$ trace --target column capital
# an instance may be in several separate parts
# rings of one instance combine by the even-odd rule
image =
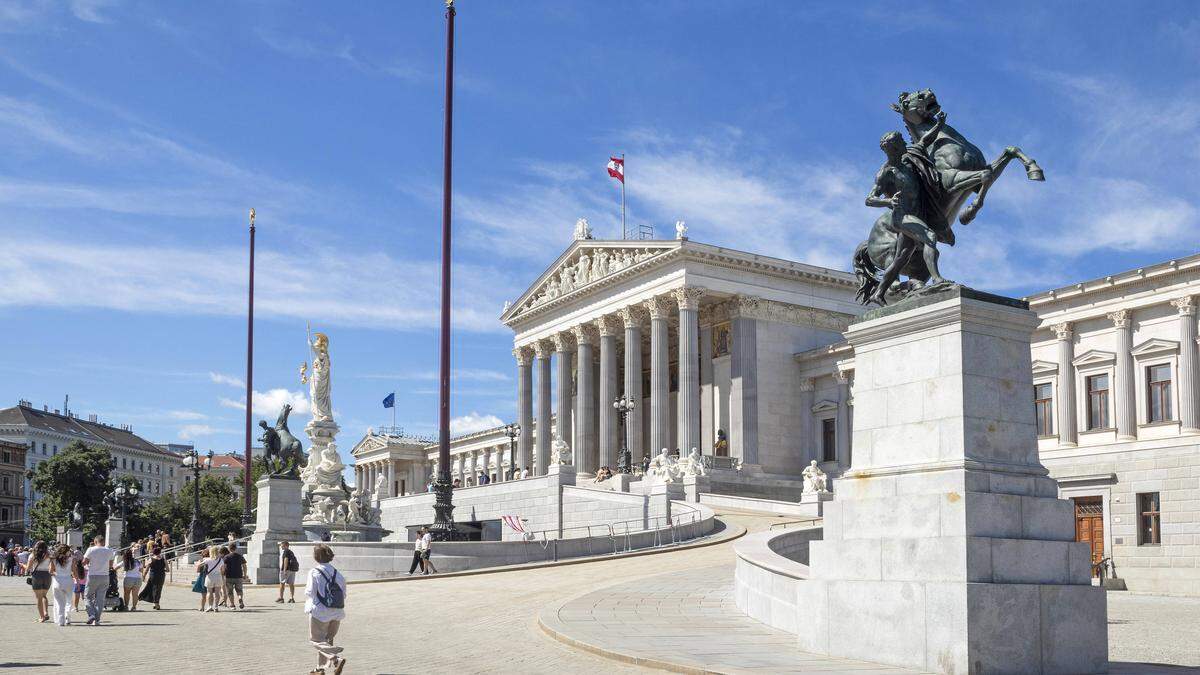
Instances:
[[[833,372],[833,375],[836,381],[840,385],[845,385],[849,383],[850,379],[850,370],[846,370],[835,368]]]
[[[1055,324],[1050,327],[1054,333],[1057,340],[1064,341],[1071,340],[1073,336],[1073,324],[1070,322],[1064,322]]]
[[[574,340],[572,334],[568,332],[561,332],[553,335],[550,339],[554,346],[555,350],[560,353],[569,353],[574,351]]]
[[[586,344],[594,346],[597,341],[597,332],[594,326],[587,324],[581,324],[572,327],[571,332],[574,337],[577,344],[582,345]]]
[[[512,353],[519,366],[526,366],[531,363],[532,355],[532,350],[525,346],[520,346],[513,349]]]
[[[761,298],[756,296],[737,294],[730,301],[730,312],[731,316],[746,316],[751,315],[758,309],[761,302]]]
[[[643,305],[649,314],[651,319],[659,319],[668,318],[670,309],[669,302],[665,296],[655,296],[644,301]]]
[[[696,286],[685,286],[671,290],[671,294],[681,310],[693,310],[698,309],[699,301],[704,294],[704,289]]]
[[[1175,307],[1180,316],[1196,316],[1196,305],[1194,296],[1184,296],[1170,301],[1171,305]]]
[[[607,315],[597,318],[593,322],[601,337],[616,336],[621,329],[621,326],[615,317]]]
[[[1115,328],[1126,328],[1130,326],[1130,320],[1131,314],[1128,309],[1121,309],[1107,314],[1107,318],[1113,322]]]
[[[643,308],[636,306],[628,306],[620,309],[616,313],[623,323],[625,328],[639,327],[645,319],[646,313]]]
[[[815,379],[811,377],[805,377],[800,379],[800,391],[805,392],[811,392],[815,390]]]
[[[553,344],[545,340],[540,340],[532,344],[535,355],[538,359],[549,359],[554,350]]]

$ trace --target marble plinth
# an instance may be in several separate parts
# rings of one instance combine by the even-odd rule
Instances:
[[[124,520],[117,518],[110,518],[105,521],[105,540],[107,545],[113,548],[120,548],[124,527]]]
[[[943,673],[1102,673],[1108,664],[1105,590],[1091,586],[1089,546],[1075,542],[1071,502],[1057,498],[1057,485],[1039,461],[1033,415],[1029,341],[1038,319],[1016,301],[999,302],[956,288],[904,311],[884,313],[851,326],[846,335],[855,350],[853,465],[838,481],[834,500],[824,503],[824,539],[810,543],[810,578],[798,585],[800,649]]]
[[[700,502],[700,494],[711,491],[709,478],[705,475],[691,475],[682,477],[682,484],[685,501],[696,503]]]
[[[57,538],[59,542],[65,544],[70,547],[82,547],[84,542],[84,538],[82,530],[72,529],[62,526],[57,526]]]
[[[301,525],[303,514],[303,503],[301,499],[301,480],[269,477],[257,481],[257,517],[255,530],[248,543],[246,557],[253,582],[257,584],[273,584],[279,582],[279,552],[278,545],[280,541],[298,541],[306,538]]]
[[[326,540],[326,534],[334,541],[338,541],[336,533],[354,533],[355,539],[342,539],[346,541],[379,542],[391,532],[378,525],[345,524],[341,523],[333,524],[304,522],[303,525],[304,535],[303,539],[310,541],[321,541]]]

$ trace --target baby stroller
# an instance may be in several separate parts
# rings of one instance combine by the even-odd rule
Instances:
[[[115,570],[108,570],[109,582],[104,601],[104,606],[106,611],[125,611],[126,607],[122,598],[116,572]]]

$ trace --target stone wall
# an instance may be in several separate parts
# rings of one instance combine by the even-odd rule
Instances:
[[[1043,462],[1059,482],[1063,498],[1098,496],[1104,501],[1106,554],[1113,557],[1118,576],[1124,578],[1130,591],[1187,595],[1200,595],[1200,502],[1200,446],[1194,437],[1181,439],[1122,443],[1110,447],[1113,452],[1098,453],[1093,449],[1077,449],[1072,453],[1043,453]],[[1161,525],[1161,545],[1138,545],[1137,494],[1157,491],[1160,499]]]
[[[504,515],[516,515],[528,521],[524,525],[528,531],[555,530],[560,526],[559,492],[562,485],[574,483],[574,473],[548,475],[481,486],[455,489],[453,496],[455,522],[498,519]],[[431,492],[381,500],[382,526],[392,532],[387,541],[406,541],[408,537],[407,526],[432,523],[434,496]],[[521,534],[504,527],[503,540],[520,540]]]
[[[577,486],[564,486],[562,499],[563,535],[567,537],[588,535],[586,527],[618,522],[630,529],[645,529],[652,525],[648,520],[650,513],[650,500],[647,495],[616,492],[609,490]]]
[[[799,585],[806,583],[809,576],[808,557],[808,543],[822,538],[822,528],[767,531],[745,536],[734,544],[736,559],[734,588],[735,604],[747,615],[772,627],[795,634],[799,631],[800,617],[806,613],[798,606]]]

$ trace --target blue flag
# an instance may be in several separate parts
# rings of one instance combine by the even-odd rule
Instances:
[[[395,400],[395,393],[393,392],[388,395],[383,401],[383,408],[394,408]]]

